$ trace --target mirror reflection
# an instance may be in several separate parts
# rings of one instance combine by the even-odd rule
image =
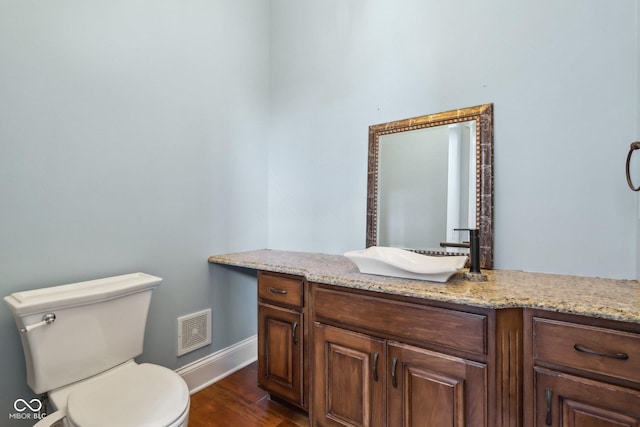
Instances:
[[[377,227],[378,245],[405,248],[413,248],[425,251],[444,251],[456,253],[468,253],[468,249],[458,246],[468,241],[468,232],[454,231],[460,228],[476,228],[475,147],[475,121],[467,121],[461,123],[437,126],[394,134],[384,135],[379,138],[378,190],[378,216]]]
[[[493,251],[492,204],[493,189],[492,180],[492,145],[493,141],[492,104],[479,106],[371,126],[369,130],[369,170],[367,226],[367,245],[398,247],[428,254],[454,255],[468,252],[468,232],[454,229],[479,228],[480,234],[481,268],[492,268]]]

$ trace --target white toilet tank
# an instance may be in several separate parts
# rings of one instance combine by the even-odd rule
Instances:
[[[125,275],[15,293],[5,298],[12,311],[19,330],[25,355],[28,383],[35,393],[41,394],[107,370],[142,354],[145,328],[152,290],[160,284],[161,278],[142,273]],[[46,324],[42,319],[48,314],[55,314],[55,321]]]

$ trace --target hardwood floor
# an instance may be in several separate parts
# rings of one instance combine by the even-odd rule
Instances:
[[[269,399],[268,394],[257,386],[257,362],[254,363],[236,372],[201,391],[191,396],[191,405],[189,423],[189,427],[309,427],[307,414]]]

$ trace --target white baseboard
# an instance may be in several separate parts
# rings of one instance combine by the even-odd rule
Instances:
[[[175,370],[186,382],[189,388],[191,394],[195,393],[205,388],[223,378],[257,360],[257,334],[231,346],[216,352],[203,358]]]

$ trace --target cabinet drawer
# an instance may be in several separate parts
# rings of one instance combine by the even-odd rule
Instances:
[[[486,354],[487,336],[486,316],[472,313],[396,301],[385,300],[381,298],[315,287],[314,306],[317,320],[328,323],[353,326],[370,334],[417,343],[430,343],[440,346],[478,354]]]
[[[534,356],[537,361],[543,361],[627,380],[640,381],[640,335],[611,329],[534,317],[533,322]]]
[[[260,300],[266,301],[277,304],[297,308],[303,308],[303,290],[304,283],[303,279],[291,276],[283,276],[271,274],[263,272],[258,272],[258,296]]]

